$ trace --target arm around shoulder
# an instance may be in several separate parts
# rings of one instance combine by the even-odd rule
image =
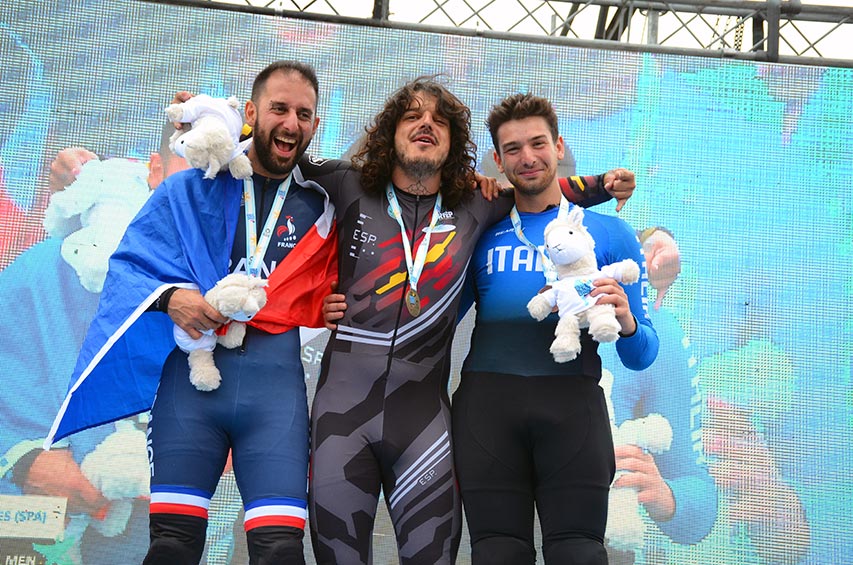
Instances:
[[[571,202],[584,208],[588,208],[610,200],[612,197],[605,189],[605,174],[601,174],[596,176],[575,176],[558,178],[562,194]]]

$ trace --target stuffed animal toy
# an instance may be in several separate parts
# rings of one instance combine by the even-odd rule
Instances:
[[[593,283],[596,279],[609,277],[627,285],[639,281],[639,267],[635,261],[628,259],[598,269],[594,250],[595,242],[583,223],[583,209],[574,205],[567,215],[551,221],[544,230],[546,252],[556,268],[558,280],[530,300],[527,307],[532,317],[538,321],[543,321],[557,306],[559,319],[555,332],[556,337],[551,346],[550,350],[556,362],[567,362],[576,358],[580,351],[580,329],[587,327],[594,340],[602,343],[616,341],[621,327],[615,316],[615,308],[611,305],[596,305],[596,299],[588,296],[594,288]]]
[[[148,167],[143,163],[125,159],[114,158],[103,161],[93,160],[84,163],[76,180],[63,190],[53,194],[46,210],[43,225],[50,237],[64,238],[61,248],[61,256],[76,272],[82,286],[91,293],[100,293],[107,273],[109,258],[115,250],[127,227],[150,195],[150,190],[147,181]]]
[[[239,141],[243,126],[242,118],[238,110],[239,103],[236,97],[225,99],[200,94],[183,103],[171,104],[164,110],[171,121],[190,123],[192,127],[188,131],[180,130],[175,132],[170,139],[170,147],[174,153],[186,159],[191,167],[206,170],[204,178],[214,178],[217,173],[228,168],[234,177],[240,179],[251,177],[252,169],[249,159],[242,151]]]
[[[132,420],[120,420],[115,425],[116,431],[108,436],[92,451],[85,456],[81,464],[81,470],[84,475],[110,502],[104,513],[89,523],[105,537],[114,537],[124,531],[132,511],[132,500],[149,494],[150,469],[147,452],[147,440],[145,432],[135,426]]]
[[[606,530],[606,537],[608,545],[619,551],[634,552],[642,549],[646,528],[646,520],[638,498],[638,491],[631,487],[614,487],[610,489]],[[611,421],[611,425],[614,447],[625,445],[633,445],[656,455],[669,450],[672,440],[672,429],[668,420],[662,415],[654,413],[638,419],[627,420],[617,427],[616,423],[611,398],[613,375],[607,370],[602,372],[600,384],[604,390]],[[613,483],[626,472],[617,471]]]
[[[631,487],[614,487],[610,490],[606,534],[609,544],[615,549],[625,551],[642,549],[646,526],[638,498],[638,491]],[[669,421],[662,415],[655,413],[642,418],[624,421],[620,426],[612,426],[614,446],[634,445],[652,454],[658,455],[670,449],[672,438],[672,430]],[[618,479],[625,472],[617,472],[614,480]]]
[[[221,384],[221,375],[214,362],[213,351],[217,343],[227,348],[235,348],[241,344],[246,332],[245,323],[253,318],[267,302],[267,296],[264,288],[267,284],[267,280],[240,273],[232,273],[223,278],[205,294],[205,300],[224,316],[232,320],[227,324],[225,333],[217,336],[212,330],[197,340],[192,339],[187,333],[176,325],[174,329],[174,335],[177,345],[189,355],[190,381],[198,390],[205,391],[215,390]]]

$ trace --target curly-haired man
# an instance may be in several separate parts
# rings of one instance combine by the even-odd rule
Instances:
[[[312,465],[309,508],[315,554],[319,563],[370,563],[371,535],[379,494],[382,488],[397,537],[400,563],[453,563],[458,546],[461,523],[460,501],[451,454],[449,401],[447,391],[449,356],[465,270],[481,232],[511,210],[511,197],[490,202],[473,190],[475,148],[470,136],[470,110],[455,96],[433,78],[419,78],[395,91],[375,118],[351,164],[338,161],[303,167],[305,175],[325,187],[337,208],[339,255],[339,298],[349,306],[326,319],[339,322],[328,343],[312,411]],[[568,198],[589,204],[608,198],[602,177],[577,178],[563,185]],[[625,171],[614,176],[616,187],[633,189],[633,175]]]

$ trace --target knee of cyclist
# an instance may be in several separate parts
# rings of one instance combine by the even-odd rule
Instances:
[[[283,526],[268,526],[266,527],[256,528],[247,532],[247,539],[251,565],[301,565],[305,563],[303,543],[304,531],[299,528]]]
[[[198,565],[202,557],[204,544],[203,539],[201,544],[191,544],[172,538],[154,538],[151,542],[147,553],[143,561],[143,565]]]
[[[526,541],[521,539],[507,536],[500,537],[487,537],[472,543],[472,565],[531,565],[535,564],[536,554],[535,549]]]
[[[606,549],[600,541],[589,538],[570,538],[543,543],[543,553],[546,565],[557,564],[590,565],[608,565]]]

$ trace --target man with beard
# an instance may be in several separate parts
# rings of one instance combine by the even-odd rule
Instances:
[[[473,254],[469,274],[478,311],[469,352],[463,366],[460,386],[454,394],[452,419],[455,462],[472,545],[473,564],[535,564],[536,556],[533,539],[534,507],[541,521],[545,564],[607,564],[603,542],[607,515],[609,486],[614,476],[614,452],[604,394],[598,383],[602,371],[596,343],[585,329],[581,335],[582,350],[576,359],[562,364],[555,361],[549,350],[559,318],[555,313],[541,323],[531,317],[525,305],[555,274],[542,252],[545,226],[557,217],[568,217],[574,206],[562,197],[556,168],[565,151],[553,107],[545,98],[521,94],[508,97],[492,109],[488,121],[498,167],[515,187],[515,208],[510,216],[485,230]],[[624,287],[612,278],[597,279],[590,294],[597,304],[612,304],[620,327],[616,350],[623,365],[636,371],[648,367],[656,358],[659,340],[646,312],[646,271],[641,267],[640,283]],[[633,229],[620,219],[587,211],[582,221],[595,241],[597,268],[629,258],[644,266],[642,251]],[[499,345],[509,339],[514,343],[510,349]]]
[[[449,564],[455,560],[461,528],[460,502],[451,455],[448,394],[449,354],[465,270],[477,240],[485,228],[507,214],[512,206],[511,197],[491,202],[471,190],[475,149],[470,137],[470,110],[437,81],[421,78],[407,84],[391,96],[370,127],[352,165],[338,161],[303,166],[304,174],[326,188],[337,209],[340,289],[327,306],[336,312],[326,320],[339,322],[328,343],[312,409],[312,455],[310,501],[312,543],[319,564],[370,563],[373,524],[381,488],[396,532],[400,564]],[[602,175],[564,183],[567,198],[592,203],[609,198]],[[631,192],[634,183],[631,172],[620,171],[608,178],[611,190]]]
[[[73,385],[48,441],[59,439],[78,430],[152,408],[147,445],[151,470],[150,545],[143,564],[198,564],[204,548],[209,504],[229,454],[246,512],[244,521],[251,564],[304,563],[303,540],[307,512],[308,410],[298,331],[287,331],[299,325],[320,325],[319,302],[328,287],[324,277],[335,272],[334,238],[330,236],[334,211],[318,184],[304,179],[297,164],[317,129],[318,81],[310,65],[282,60],[265,68],[256,78],[244,114],[255,133],[248,155],[255,175],[242,182],[225,173],[205,180],[197,169],[170,175],[155,192],[130,226],[112,259],[98,313],[85,340],[72,380]],[[237,272],[268,279],[268,305],[249,322],[243,344],[236,349],[215,348],[215,363],[223,377],[218,389],[204,393],[190,385],[187,354],[176,347],[171,328],[178,326],[195,339],[229,321],[203,299],[203,294],[225,275]]]

